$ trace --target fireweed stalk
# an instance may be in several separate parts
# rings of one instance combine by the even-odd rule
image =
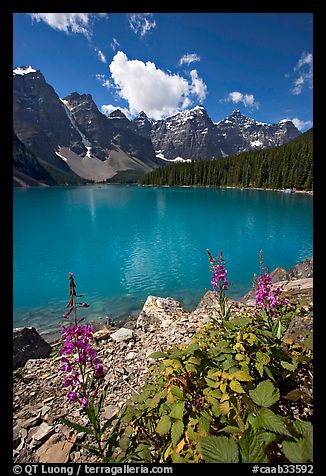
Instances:
[[[224,292],[227,291],[229,284],[226,277],[227,271],[225,267],[226,263],[222,256],[222,250],[218,257],[214,259],[211,254],[209,250],[207,250],[208,257],[210,262],[210,267],[213,274],[211,281],[215,295],[218,299],[220,310],[219,310],[222,322],[230,319],[231,311],[231,306],[228,306],[228,299]]]
[[[64,379],[64,387],[70,389],[67,395],[68,401],[79,403],[86,413],[93,427],[95,437],[97,441],[100,455],[104,455],[101,445],[101,434],[99,420],[95,414],[95,400],[99,387],[99,382],[104,376],[104,371],[102,361],[98,358],[96,349],[94,349],[91,342],[94,340],[92,325],[89,323],[85,325],[80,324],[85,318],[77,319],[77,308],[86,308],[90,306],[84,302],[78,302],[75,300],[83,295],[76,295],[76,288],[73,273],[69,273],[70,289],[70,299],[66,307],[70,309],[62,316],[69,321],[71,314],[73,314],[73,322],[70,322],[69,326],[62,326],[63,336],[65,340],[60,351],[62,364],[60,370],[65,372]],[[75,428],[77,426],[65,419],[65,423]]]
[[[288,298],[282,295],[283,289],[279,287],[273,288],[272,280],[267,268],[263,265],[263,255],[261,250],[260,255],[261,273],[257,280],[255,296],[256,305],[255,312],[256,316],[265,319],[267,325],[279,339],[281,338],[282,332],[282,323],[281,323],[283,315],[285,309],[291,306],[291,304]]]

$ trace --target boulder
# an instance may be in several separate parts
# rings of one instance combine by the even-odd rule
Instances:
[[[111,339],[115,340],[116,342],[120,342],[127,341],[133,338],[133,331],[130,329],[129,329],[122,327],[117,331],[111,334],[110,335]]]
[[[164,298],[153,296],[148,296],[141,312],[137,319],[136,328],[140,329],[145,332],[150,332],[169,325],[173,321],[182,316],[188,314],[182,308],[179,302],[171,298]]]
[[[287,272],[285,269],[281,267],[277,267],[277,268],[273,270],[270,274],[270,278],[271,276],[272,283],[278,283],[276,282],[287,280],[288,276]]]
[[[218,301],[213,291],[208,290],[205,294],[198,305],[196,309],[193,313],[196,316],[200,316],[203,318],[203,322],[208,323],[212,319],[216,321],[221,322],[220,309]]]
[[[30,327],[26,328],[17,328],[13,330],[13,366],[14,370],[20,367],[23,367],[28,359],[36,359],[48,357],[51,353],[52,349],[51,345],[44,340],[38,333],[34,327]]]
[[[288,271],[288,279],[292,279],[290,280],[296,279],[313,278],[313,257],[310,258],[305,260],[299,263],[293,267]]]
[[[73,447],[76,440],[76,435],[69,436],[69,439],[61,441],[60,440],[58,435],[53,435],[37,450],[35,455],[37,463],[67,463],[68,461],[70,452]]]

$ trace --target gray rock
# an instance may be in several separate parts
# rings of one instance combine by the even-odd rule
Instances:
[[[46,342],[38,333],[34,327],[27,328],[17,328],[13,330],[13,366],[14,370],[25,365],[26,361],[30,359],[35,359],[44,358],[49,356],[52,350],[51,345]]]
[[[293,279],[312,278],[313,276],[313,257],[310,258],[305,260],[299,263],[293,267],[288,271],[288,278],[292,280]]]
[[[280,267],[277,267],[277,268],[273,270],[270,274],[270,276],[273,284],[274,283],[286,280],[288,277],[287,272],[284,268]]]
[[[39,415],[32,417],[28,419],[22,423],[22,427],[26,428],[27,429],[37,426],[41,421],[41,419]]]
[[[53,426],[49,426],[47,423],[43,422],[38,428],[36,432],[33,434],[33,438],[38,441],[42,441],[43,440],[47,437],[51,435],[54,431],[54,430]]]
[[[111,339],[112,339],[117,342],[122,342],[127,341],[133,338],[133,332],[131,329],[127,329],[123,327],[117,331],[113,333],[110,335]]]
[[[58,435],[53,435],[38,449],[35,456],[37,462],[42,463],[67,463],[69,456],[70,452],[72,449],[76,440],[76,435],[74,435],[67,440],[62,440],[60,441]]]

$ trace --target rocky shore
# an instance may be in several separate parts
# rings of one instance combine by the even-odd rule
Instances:
[[[13,459],[15,463],[64,463],[68,462],[77,463],[96,461],[87,451],[79,447],[76,443],[87,442],[85,433],[75,433],[59,420],[64,417],[84,425],[88,422],[82,411],[74,404],[67,401],[62,374],[59,369],[61,362],[55,345],[51,345],[50,356],[47,343],[37,342],[42,352],[42,358],[35,358],[35,353],[27,358],[23,356],[23,349],[28,350],[29,346],[20,342],[19,363],[14,373],[13,430]],[[103,418],[107,419],[117,412],[132,395],[139,393],[153,365],[158,363],[149,357],[151,353],[169,348],[174,344],[188,343],[196,332],[214,316],[218,316],[218,304],[213,293],[208,291],[193,312],[186,312],[178,302],[171,298],[148,297],[138,317],[129,321],[121,328],[107,327],[94,333],[99,356],[102,360],[106,369],[105,381],[110,384],[104,407]],[[275,286],[282,285],[291,296],[303,298],[307,305],[311,305],[313,298],[313,262],[310,258],[288,271],[278,268],[271,273]],[[231,301],[234,315],[246,312],[252,312],[255,294],[251,291],[239,301]],[[303,332],[312,328],[312,319],[303,321],[299,315],[291,324],[288,333],[299,341]],[[25,335],[33,335],[32,348],[35,343],[35,330],[25,331]]]

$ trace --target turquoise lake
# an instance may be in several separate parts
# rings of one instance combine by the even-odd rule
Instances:
[[[211,276],[206,248],[216,257],[221,249],[227,262],[228,278],[231,285],[227,294],[234,299],[242,296],[251,288],[253,273],[259,274],[259,250],[263,250],[265,263],[271,271],[279,265],[287,269],[313,254],[312,197],[308,195],[256,190],[189,188],[141,187],[134,185],[92,185],[80,187],[61,187],[18,189],[14,191],[13,223],[14,227],[14,327],[35,326],[43,335],[60,329],[69,295],[69,271],[74,273],[78,292],[90,306],[80,314],[88,320],[97,320],[109,316],[115,320],[122,321],[142,307],[148,295],[176,298],[189,310],[196,307],[204,293],[211,288]]]

